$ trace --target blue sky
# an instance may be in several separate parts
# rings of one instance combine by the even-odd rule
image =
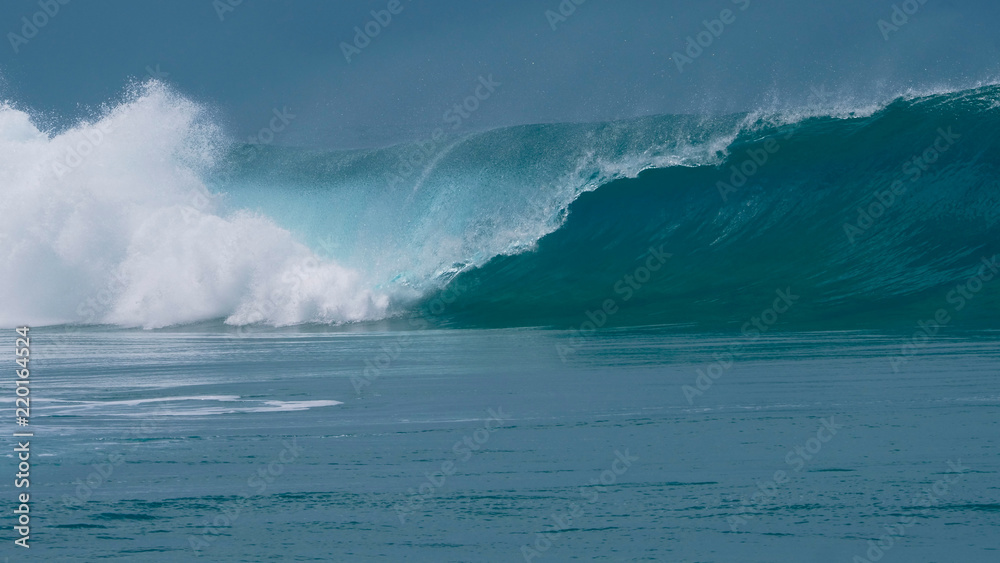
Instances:
[[[375,146],[418,137],[440,125],[443,113],[473,94],[480,77],[491,76],[502,85],[467,121],[471,129],[554,121],[591,121],[660,113],[740,111],[773,103],[800,104],[816,84],[842,97],[878,97],[910,87],[959,86],[1000,77],[1000,5],[990,0],[943,0],[803,2],[788,0],[720,0],[692,2],[587,0],[578,6],[571,0],[442,1],[400,0],[387,25],[374,22],[373,9],[383,18],[393,0],[356,1],[170,0],[127,1],[5,0],[0,6],[0,95],[54,123],[66,123],[120,98],[129,83],[159,69],[178,91],[217,110],[220,120],[239,139],[259,129],[276,108],[287,108],[297,116],[297,126],[282,137],[282,143],[331,147]],[[358,26],[376,34],[347,61],[342,44],[353,44]],[[707,45],[679,69],[677,56],[698,33]],[[24,37],[24,18],[45,23],[24,43],[10,34]]]

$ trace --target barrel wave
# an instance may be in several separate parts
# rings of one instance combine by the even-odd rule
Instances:
[[[41,129],[29,113],[9,103],[0,107],[0,170],[4,171],[0,261],[9,270],[0,282],[1,324],[107,324],[153,328],[190,324],[355,326],[418,315],[442,327],[546,326],[573,328],[596,316],[601,326],[670,325],[704,328],[738,326],[786,296],[776,327],[855,328],[911,324],[944,308],[955,325],[982,325],[994,317],[1000,300],[1000,280],[994,282],[1000,199],[1000,86],[897,96],[883,103],[838,105],[721,116],[656,116],[608,123],[527,125],[482,132],[458,131],[387,148],[344,151],[234,144],[206,110],[155,81],[134,88],[123,100],[90,121],[50,131]]]
[[[818,115],[788,124],[747,129],[732,142],[722,163],[649,169],[636,178],[614,181],[573,201],[564,226],[540,241],[536,251],[496,258],[484,267],[464,273],[454,283],[464,291],[456,303],[440,309],[447,322],[487,326],[527,324],[579,327],[590,321],[610,325],[667,324],[713,328],[750,321],[772,306],[780,290],[796,297],[776,325],[800,329],[904,327],[931,318],[943,308],[951,326],[990,326],[1000,306],[1000,281],[993,281],[1000,242],[997,217],[1000,210],[1000,90],[989,88],[896,101],[866,116],[839,118]],[[662,253],[672,254],[655,272]]]

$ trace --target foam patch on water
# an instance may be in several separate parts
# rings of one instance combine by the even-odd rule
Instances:
[[[229,414],[283,412],[292,412],[339,405],[344,403],[334,400],[321,400],[289,401],[244,399],[236,395],[201,395],[191,396],[164,397],[115,401],[90,401],[84,402],[62,401],[45,401],[45,406],[39,409],[46,416],[121,417],[142,418],[168,416],[209,416]]]

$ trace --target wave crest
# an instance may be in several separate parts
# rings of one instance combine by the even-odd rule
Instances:
[[[99,118],[55,134],[37,130],[26,112],[0,105],[0,201],[0,241],[0,261],[10,273],[0,277],[0,324],[103,323],[151,328],[219,319],[234,325],[334,324],[381,319],[405,313],[448,283],[474,282],[442,317],[469,324],[552,324],[567,321],[614,289],[615,280],[654,244],[692,260],[678,272],[658,277],[637,299],[646,305],[637,313],[617,315],[615,323],[690,322],[738,318],[784,283],[813,289],[814,307],[797,308],[815,319],[845,314],[847,302],[919,308],[914,295],[934,291],[961,273],[962,258],[991,250],[996,237],[999,87],[907,97],[875,106],[830,103],[797,110],[716,116],[653,116],[609,123],[527,125],[380,149],[332,152],[231,144],[202,107],[151,81]],[[856,246],[841,230],[852,210],[900,175],[900,165],[933,140],[934,128],[954,125],[967,137],[960,146]],[[779,142],[782,150],[732,195],[718,189],[753,151],[765,150]],[[719,279],[705,294],[708,276]]]

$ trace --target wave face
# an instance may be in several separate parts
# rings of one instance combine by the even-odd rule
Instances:
[[[980,259],[994,259],[1000,248],[1000,89],[988,87],[970,91],[898,100],[865,116],[816,116],[790,122],[745,128],[729,146],[722,164],[652,169],[581,196],[572,204],[562,229],[541,240],[535,252],[497,258],[485,267],[464,274],[454,282],[462,294],[452,305],[436,306],[445,322],[483,326],[523,324],[587,327],[586,321],[611,325],[672,324],[717,327],[750,321],[774,305],[779,290],[795,296],[779,305],[782,326],[815,329],[905,326],[930,318],[944,308],[952,325],[995,327],[1000,304],[1000,279]],[[609,298],[611,315],[598,313]],[[649,261],[658,271],[638,271]],[[952,291],[961,283],[966,293]]]
[[[332,152],[229,144],[201,107],[151,82],[97,120],[56,134],[40,132],[25,112],[0,106],[0,168],[4,176],[0,214],[0,262],[11,271],[0,279],[0,324],[102,323],[153,328],[222,318],[230,325],[342,324],[421,314],[442,326],[577,326],[609,299],[615,302],[606,325],[678,324],[708,327],[744,321],[770,307],[779,289],[798,296],[780,323],[821,327],[882,326],[896,321],[911,323],[945,307],[964,323],[988,322],[1000,303],[1000,282],[984,282],[957,311],[948,291],[978,274],[981,258],[997,254],[1000,150],[1000,87],[902,98],[858,111],[813,108],[809,111],[712,117],[660,116],[601,124],[530,125],[440,138],[383,149]]]

